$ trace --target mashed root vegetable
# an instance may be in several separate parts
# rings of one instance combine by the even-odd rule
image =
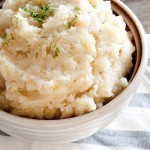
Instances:
[[[127,31],[125,30],[126,26],[121,16],[115,16],[112,12],[110,2],[101,0],[14,0],[6,0],[0,12],[0,88],[1,92],[0,101],[0,108],[8,111],[12,114],[31,118],[44,119],[68,118],[85,114],[94,110],[99,107],[103,103],[114,98],[119,93],[129,84],[126,78],[130,71],[132,66],[132,54],[135,49],[130,39]]]

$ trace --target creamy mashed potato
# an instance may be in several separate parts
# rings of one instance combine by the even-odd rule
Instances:
[[[126,77],[129,73],[132,66],[132,54],[134,50],[134,47],[130,39],[129,33],[125,30],[126,26],[121,16],[115,16],[112,12],[110,2],[101,0],[16,0],[7,0],[0,11],[0,88],[1,92],[0,99],[0,105],[1,109],[6,110],[15,115],[33,118],[43,119],[66,118],[77,116],[90,112],[102,106],[102,104],[112,99],[128,85],[128,82]]]

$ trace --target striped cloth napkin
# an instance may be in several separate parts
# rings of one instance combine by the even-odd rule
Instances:
[[[126,109],[121,113],[121,115],[108,126],[104,129],[98,132],[92,136],[82,140],[73,143],[60,145],[54,145],[47,143],[33,142],[27,143],[14,138],[5,134],[4,132],[0,131],[0,150],[55,150],[101,150],[99,149],[106,150],[135,150],[139,149],[146,150],[144,149],[150,150],[150,85],[149,85],[143,80],[137,92],[133,97],[130,103]],[[150,67],[150,60],[149,58],[148,64]]]

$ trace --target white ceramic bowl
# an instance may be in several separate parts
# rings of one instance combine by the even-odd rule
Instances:
[[[135,92],[141,81],[145,71],[147,59],[147,49],[146,36],[142,26],[138,19],[128,7],[124,5],[121,1],[117,0],[112,0],[112,7],[115,13],[122,15],[129,28],[132,32],[134,37],[136,48],[136,52],[134,58],[134,62],[135,64],[132,76],[131,77],[129,86],[119,95],[106,105],[99,109],[87,114],[77,117],[68,119],[60,120],[37,120],[18,117],[10,114],[0,110],[0,129],[9,134],[15,137],[30,141],[47,141],[50,143],[64,143],[76,141],[82,139],[91,135],[100,129],[104,128],[106,126],[119,115],[119,114],[123,109],[129,102],[132,96]]]

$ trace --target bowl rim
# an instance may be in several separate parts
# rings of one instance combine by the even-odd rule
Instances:
[[[80,125],[80,123],[87,123],[87,122],[96,120],[100,117],[104,117],[104,115],[107,115],[108,115],[108,110],[111,108],[115,107],[116,104],[121,104],[133,94],[137,88],[139,84],[139,79],[143,80],[142,79],[141,77],[143,76],[146,66],[147,58],[147,53],[148,53],[146,41],[146,35],[141,23],[140,22],[136,16],[124,3],[119,0],[110,0],[114,3],[118,5],[130,16],[132,20],[135,24],[137,28],[141,39],[142,47],[142,55],[140,65],[136,74],[131,82],[125,90],[106,105],[92,112],[79,116],[71,118],[55,120],[41,120],[26,118],[21,117],[13,115],[4,111],[0,110],[0,119],[4,121],[4,120],[12,124],[16,125],[16,122],[18,126],[35,127],[40,128],[52,126],[59,127],[65,125],[69,123],[69,125],[73,124],[74,125]],[[103,113],[103,114],[105,114],[101,116],[99,115]]]

